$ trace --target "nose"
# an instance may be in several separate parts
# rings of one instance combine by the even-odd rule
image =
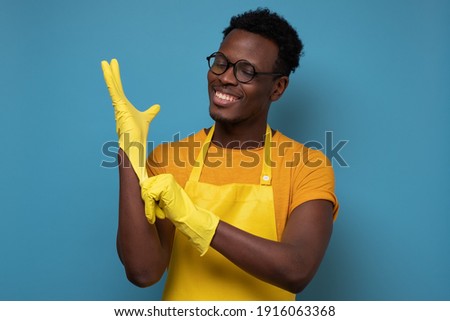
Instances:
[[[228,69],[222,74],[218,76],[218,77],[222,83],[226,84],[237,85],[238,83],[238,82],[235,76],[234,71],[235,66],[234,65],[230,65]]]

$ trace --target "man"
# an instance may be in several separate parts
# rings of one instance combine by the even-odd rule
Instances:
[[[163,298],[169,300],[295,300],[295,294],[303,290],[313,277],[319,266],[329,242],[338,205],[334,192],[334,175],[329,162],[321,152],[309,149],[268,127],[267,120],[270,105],[281,97],[289,84],[289,74],[296,69],[303,46],[296,32],[283,18],[267,9],[258,9],[233,17],[217,52],[208,56],[208,70],[209,111],[215,125],[179,142],[158,146],[149,157],[147,173],[141,163],[141,151],[132,144],[144,145],[149,124],[158,111],[160,106],[154,106],[144,113],[137,112],[124,96],[117,62],[102,64],[115,109],[119,141],[120,204],[117,244],[118,252],[130,281],[142,288],[156,283],[168,268],[168,274]]]

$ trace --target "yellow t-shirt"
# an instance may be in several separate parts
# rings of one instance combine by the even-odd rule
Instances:
[[[330,162],[322,152],[308,148],[277,131],[272,138],[271,149],[272,184],[274,193],[274,202],[278,239],[280,239],[290,213],[298,206],[307,201],[318,199],[330,200],[334,205],[334,217],[336,217],[339,205],[334,192],[334,173]],[[263,153],[264,148],[246,149],[231,149],[219,147],[211,143],[200,178],[202,182],[218,185],[233,183],[254,184],[259,184],[262,169]],[[149,176],[153,176],[164,173],[171,173],[181,186],[185,186],[200,150],[206,137],[205,131],[201,130],[195,134],[176,142],[160,144],[149,156],[147,167]]]

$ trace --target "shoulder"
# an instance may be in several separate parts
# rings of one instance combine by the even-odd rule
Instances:
[[[310,168],[331,167],[331,163],[324,153],[320,150],[310,147],[291,138],[278,131],[277,131],[273,138],[271,149],[271,153],[275,159],[282,159],[284,163],[282,164],[276,164],[279,166],[284,165],[285,167],[301,169],[305,167]]]
[[[335,181],[334,172],[331,162],[322,151],[298,142],[280,133],[274,136],[278,145],[278,150],[285,154],[283,164],[289,173],[291,181],[290,191],[292,203],[290,205],[290,213],[298,206],[310,200],[329,200],[333,205],[333,216],[336,217],[339,207],[335,191]],[[280,148],[284,145],[289,147]]]

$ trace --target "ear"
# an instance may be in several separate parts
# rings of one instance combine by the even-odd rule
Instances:
[[[288,86],[289,82],[289,77],[287,76],[282,76],[275,81],[271,96],[271,102],[276,101],[281,97]]]

